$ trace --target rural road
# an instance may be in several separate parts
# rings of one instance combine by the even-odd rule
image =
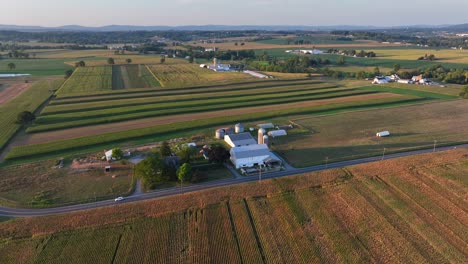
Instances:
[[[148,193],[137,193],[120,202],[116,202],[113,200],[105,200],[91,203],[44,209],[34,209],[16,208],[0,207],[0,216],[13,217],[27,217],[42,216],[68,213],[77,211],[109,206],[116,206],[120,204],[165,197],[180,194],[194,192],[207,189],[237,184],[258,181],[258,177],[250,176],[252,177],[246,177],[229,179],[214,181],[182,187],[175,187]],[[332,163],[325,165],[320,165],[302,168],[296,168],[284,171],[270,173],[262,175],[262,179],[269,179],[295,175],[328,169],[344,167],[378,161],[383,158],[379,156]],[[415,155],[433,152],[433,149],[426,149],[385,155],[385,160],[390,159]],[[437,148],[437,152],[458,148],[468,148],[468,144]]]

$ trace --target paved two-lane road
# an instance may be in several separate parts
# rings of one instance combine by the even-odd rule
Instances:
[[[0,216],[15,217],[25,217],[44,216],[48,215],[69,213],[78,211],[110,206],[115,206],[120,204],[159,198],[185,193],[194,192],[219,187],[243,183],[249,182],[258,181],[258,177],[246,177],[214,181],[200,184],[196,184],[184,187],[176,187],[148,193],[137,193],[120,202],[116,202],[113,200],[107,200],[84,204],[80,204],[68,206],[44,209],[32,209],[16,208],[0,207]],[[290,170],[270,173],[262,175],[262,179],[268,179],[295,175],[327,169],[336,168],[342,168],[348,166],[367,163],[382,160],[381,156],[339,162],[303,168],[295,168]],[[385,159],[390,159],[433,152],[433,149],[419,150],[385,155]],[[457,148],[468,148],[468,143],[462,145],[437,148],[437,152]]]

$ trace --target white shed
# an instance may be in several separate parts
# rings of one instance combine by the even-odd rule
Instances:
[[[376,133],[376,136],[379,137],[386,137],[390,135],[390,132],[388,131],[384,131]]]
[[[112,159],[113,154],[113,150],[110,150],[105,152],[105,156],[107,161],[111,161]]]
[[[268,131],[268,135],[274,138],[277,137],[282,136],[286,136],[287,134],[286,130],[274,130],[269,132]]]

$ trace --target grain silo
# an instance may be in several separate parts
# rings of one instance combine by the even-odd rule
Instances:
[[[217,129],[215,135],[216,139],[224,139],[225,134],[225,130],[223,129]]]
[[[265,144],[263,143],[264,137],[264,136],[266,133],[265,129],[261,128],[258,131],[258,144]]]
[[[217,67],[216,66],[218,65],[218,61],[217,58],[214,58],[213,61],[213,66]]]
[[[268,144],[269,139],[268,135],[264,135],[263,138],[263,144],[269,145]]]
[[[243,133],[244,131],[244,125],[240,123],[239,123],[235,125],[235,132],[236,134]]]

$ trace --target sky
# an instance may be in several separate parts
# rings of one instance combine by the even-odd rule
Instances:
[[[364,25],[385,26],[459,24],[468,23],[467,11],[468,7],[468,0],[397,0],[388,1],[376,0],[242,0],[102,0],[0,0],[2,11],[0,17],[0,24],[16,25],[47,26],[77,25],[88,26],[121,25],[145,25],[149,26],[166,25],[172,26],[189,25],[319,25]]]

